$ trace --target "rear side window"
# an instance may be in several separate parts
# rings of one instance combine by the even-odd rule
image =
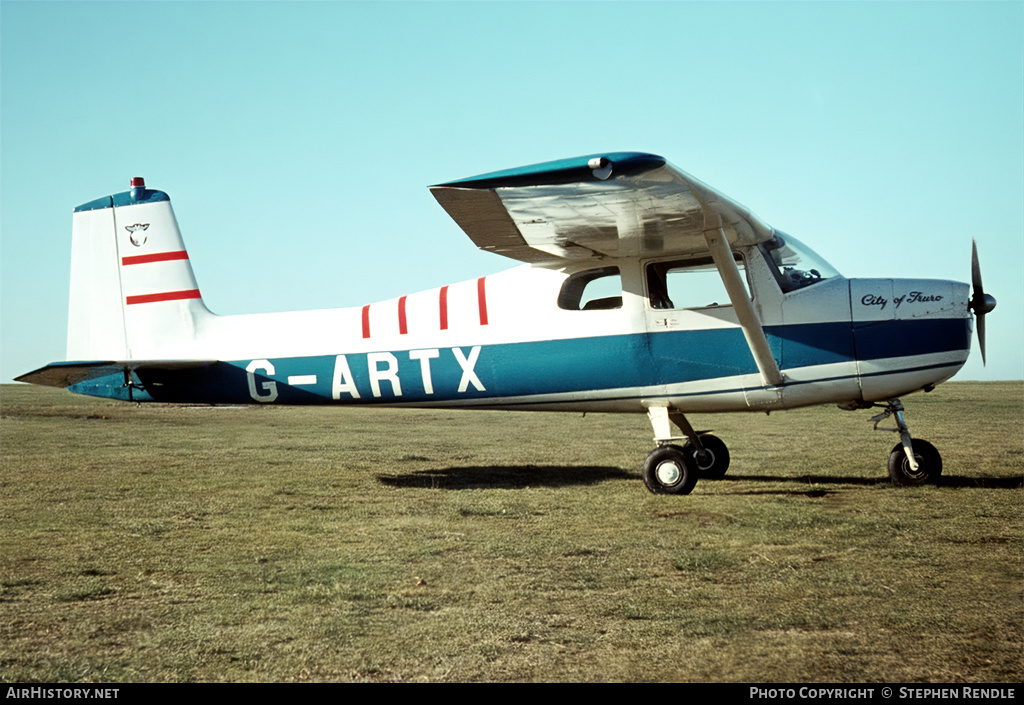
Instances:
[[[618,309],[622,307],[622,287],[619,267],[610,266],[572,274],[564,283],[558,297],[558,305],[560,309],[577,311]]]
[[[646,267],[647,287],[650,307],[654,309],[685,309],[729,306],[731,303],[720,275],[711,257],[703,257],[652,263]],[[745,275],[744,261],[738,253],[733,254],[741,275]]]

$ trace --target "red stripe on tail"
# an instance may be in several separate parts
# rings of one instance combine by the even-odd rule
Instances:
[[[122,257],[121,265],[131,265],[166,261],[185,260],[189,259],[187,252],[183,250],[177,251],[130,256]]]
[[[198,289],[187,290],[141,295],[130,296],[126,297],[126,304],[129,305],[178,300],[198,299],[202,297]]]

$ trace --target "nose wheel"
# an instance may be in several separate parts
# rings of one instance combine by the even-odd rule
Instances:
[[[888,471],[893,484],[904,486],[913,486],[938,482],[942,469],[942,460],[939,452],[930,442],[919,439],[912,439],[913,455],[917,465],[916,469],[912,468],[902,442],[894,447],[889,456],[888,463]]]
[[[942,460],[939,451],[928,441],[912,438],[903,415],[904,407],[897,398],[875,406],[885,408],[883,412],[871,418],[875,430],[898,432],[901,440],[890,452],[887,465],[890,478],[894,484],[902,486],[914,486],[938,482],[942,469]],[[890,416],[894,416],[897,428],[879,428],[879,424]]]

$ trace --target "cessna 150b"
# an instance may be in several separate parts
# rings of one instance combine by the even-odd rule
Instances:
[[[830,403],[845,409],[880,407],[874,426],[893,415],[900,440],[889,456],[888,471],[896,484],[933,482],[941,472],[941,456],[930,443],[910,437],[899,397],[950,379],[967,360],[974,314],[984,358],[984,318],[996,301],[984,293],[975,248],[972,298],[967,283],[919,279],[846,279],[799,241],[769,226],[740,204],[652,154],[623,152],[573,158],[482,175],[430,187],[435,198],[480,248],[526,263],[501,273],[353,308],[255,315],[216,316],[204,305],[167,195],[134,178],[129,191],[91,201],[74,210],[67,357],[17,379],[87,394],[139,402],[298,404],[384,404],[398,406],[647,413],[658,444],[643,464],[643,480],[653,493],[687,494],[699,478],[721,478],[729,464],[728,450],[720,438],[694,430],[684,414],[697,412],[769,411]]]

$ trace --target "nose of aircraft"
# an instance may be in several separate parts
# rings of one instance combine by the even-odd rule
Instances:
[[[946,280],[904,279],[850,279],[850,292],[853,338],[863,395],[866,400],[895,397],[940,383],[955,374],[966,361],[970,350],[972,319],[968,306],[969,284]]]

